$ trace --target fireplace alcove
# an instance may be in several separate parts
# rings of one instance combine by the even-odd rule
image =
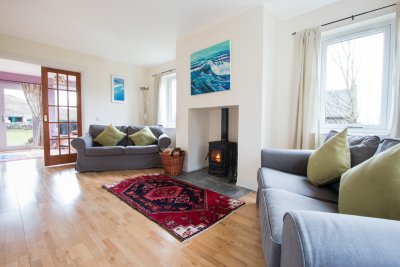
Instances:
[[[233,106],[220,106],[204,108],[193,108],[189,109],[188,145],[189,157],[187,157],[187,165],[191,166],[185,170],[187,171],[194,171],[202,169],[206,169],[208,172],[209,164],[209,155],[213,160],[213,164],[217,164],[219,172],[214,170],[209,172],[211,175],[221,177],[221,179],[229,179],[236,181],[237,165],[237,153],[239,149],[237,144],[238,138],[239,106],[235,105]],[[229,142],[234,143],[234,145],[230,145],[231,150],[235,151],[235,158],[232,158],[236,164],[234,171],[231,167],[227,178],[223,178],[225,175],[225,164],[223,169],[219,163],[226,158],[225,149],[223,153],[209,153],[209,143],[218,144],[224,143],[221,137],[222,132],[221,125],[222,108],[229,108],[229,116],[228,118],[229,124],[227,140],[229,136]]]

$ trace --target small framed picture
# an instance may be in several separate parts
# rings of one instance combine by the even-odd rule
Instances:
[[[125,78],[122,76],[111,75],[113,76],[111,77],[112,83],[112,102],[119,103],[124,103],[126,102],[125,85]]]

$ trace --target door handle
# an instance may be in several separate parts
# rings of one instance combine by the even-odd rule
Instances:
[[[47,115],[44,115],[43,117],[43,121],[46,122],[48,121],[48,119]]]

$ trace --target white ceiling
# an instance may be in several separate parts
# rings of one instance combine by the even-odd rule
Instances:
[[[41,66],[36,65],[23,62],[16,61],[5,59],[0,58],[0,71],[5,72],[21,74],[22,74],[41,77]]]
[[[0,33],[24,38],[48,44],[139,66],[150,67],[175,59],[176,40],[213,25],[253,7],[264,5],[280,19],[286,19],[340,0],[192,0],[70,0],[66,1],[56,0],[37,0],[33,1],[15,0],[0,0]]]
[[[341,1],[342,0],[264,0],[265,5],[270,11],[273,14],[278,18],[282,20],[285,20],[319,8],[333,3]]]

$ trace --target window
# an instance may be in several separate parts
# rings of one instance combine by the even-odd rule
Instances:
[[[346,32],[337,32],[333,34],[323,36],[321,48],[321,116],[320,125],[322,130],[337,129],[348,127],[359,129],[366,132],[384,132],[388,130],[388,122],[391,104],[389,100],[391,44],[391,22],[386,21],[367,27],[358,27]]]
[[[159,97],[158,116],[158,123],[162,125],[166,128],[176,128],[176,73],[167,75],[163,76],[160,81]]]

